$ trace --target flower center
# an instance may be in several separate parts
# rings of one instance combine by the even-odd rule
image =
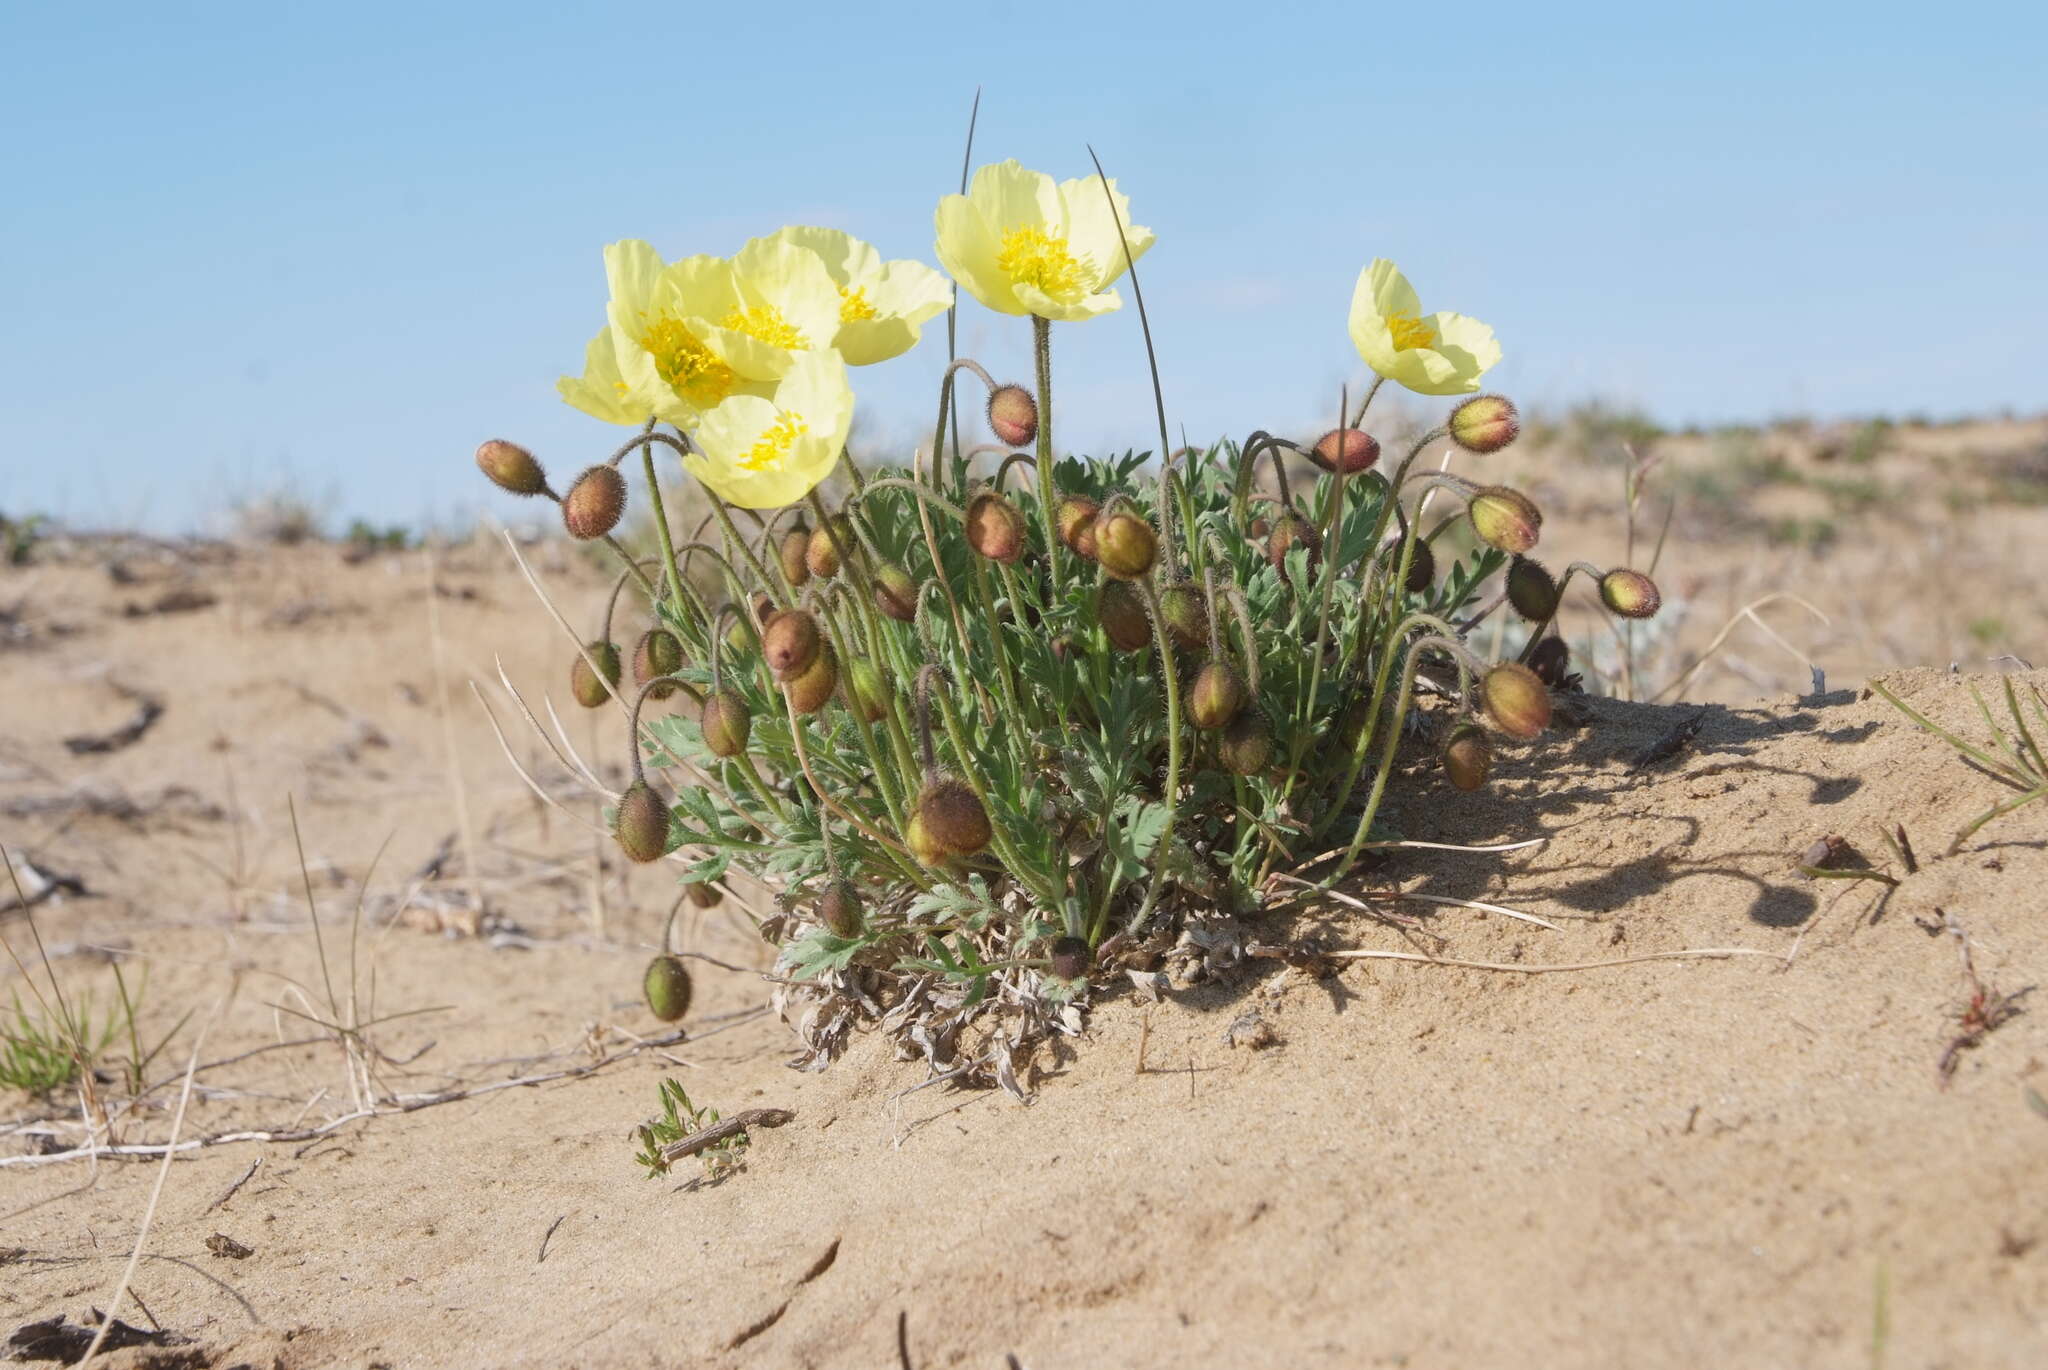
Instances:
[[[1010,229],[1003,236],[997,259],[999,269],[1015,283],[1032,285],[1049,297],[1062,303],[1073,303],[1089,292],[1096,275],[1094,265],[1085,255],[1077,256],[1069,250],[1064,235],[1049,234],[1036,225]]]
[[[841,323],[872,319],[876,317],[877,311],[866,296],[864,286],[850,289],[842,285],[839,289],[841,298],[840,319]]]
[[[1387,322],[1396,351],[1434,348],[1437,336],[1432,326],[1426,321],[1404,312],[1397,312],[1388,317]]]
[[[805,349],[810,345],[804,334],[786,320],[779,309],[772,305],[758,305],[743,310],[735,308],[719,321],[721,326],[757,339],[772,346],[788,350]]]
[[[659,376],[690,404],[701,409],[711,408],[730,394],[736,382],[735,374],[729,366],[706,346],[675,317],[664,315],[647,326],[639,341],[652,357]]]
[[[739,464],[748,470],[758,472],[775,468],[785,459],[797,438],[807,431],[807,425],[796,414],[784,412],[762,434],[753,446],[739,458]]]

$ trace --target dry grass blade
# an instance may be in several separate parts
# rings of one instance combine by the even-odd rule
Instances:
[[[602,826],[592,822],[584,815],[570,808],[557,799],[529,773],[509,747],[509,742],[488,702],[473,680],[470,685],[473,694],[485,712],[504,756],[535,796],[588,830],[607,839],[611,834]]]
[[[1332,951],[1324,954],[1334,959],[1382,959],[1520,974],[1563,973],[1624,966],[1660,960],[1705,959],[1725,959],[1737,957],[1759,957],[1782,961],[1788,959],[1780,953],[1748,948],[1700,948],[1640,954],[1628,957],[1588,962],[1523,964],[1474,961],[1424,955],[1416,953],[1362,949]]]
[[[1731,617],[1696,661],[1684,672],[1653,695],[1648,702],[1656,703],[1679,690],[1710,662],[1737,626],[1745,619],[1755,624],[1768,636],[1801,661],[1811,672],[1814,663],[1758,618],[1756,611],[1780,600],[1791,602],[1808,611],[1825,626],[1832,622],[1826,614],[1808,601],[1790,592],[1779,591],[1767,594],[1745,605]]]
[[[1397,891],[1374,892],[1373,902],[1395,902],[1410,900],[1467,908],[1498,914],[1556,931],[1562,931],[1555,924],[1539,917],[1487,902]],[[1368,901],[1336,890],[1324,890],[1305,880],[1283,873],[1276,873],[1273,879],[1295,885],[1359,910],[1377,914]]]

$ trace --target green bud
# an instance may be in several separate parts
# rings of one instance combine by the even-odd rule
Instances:
[[[920,811],[914,810],[905,825],[903,836],[905,845],[919,862],[930,867],[939,868],[947,864],[950,858],[950,852],[933,834],[924,821]]]
[[[587,661],[584,654],[579,654],[571,664],[571,693],[578,703],[587,708],[601,708],[621,679],[621,660],[618,647],[609,641],[597,640],[586,644]],[[597,663],[598,671],[591,670],[590,661]]]
[[[859,936],[863,928],[863,908],[858,893],[850,883],[841,880],[828,887],[817,904],[816,915],[821,925],[834,936],[849,939]]]
[[[1070,495],[1059,498],[1055,506],[1055,519],[1061,541],[1078,555],[1091,560],[1097,558],[1098,550],[1095,523],[1100,511],[1097,501],[1081,496]]]
[[[647,782],[641,780],[633,783],[620,797],[615,818],[615,837],[624,853],[635,862],[645,863],[657,860],[667,853],[670,830],[670,810]]]
[[[1094,527],[1096,560],[1110,575],[1127,580],[1139,579],[1151,570],[1157,558],[1157,534],[1148,521],[1123,509],[1118,509],[1106,514],[1098,514]]]
[[[1436,563],[1431,544],[1425,539],[1418,538],[1410,558],[1409,570],[1404,586],[1407,592],[1421,595],[1430,589],[1435,579]]]
[[[1183,580],[1167,587],[1160,594],[1161,617],[1170,636],[1178,646],[1190,650],[1199,650],[1207,645],[1209,622],[1203,591],[1191,581]]]
[[[692,997],[692,980],[683,962],[678,956],[665,954],[652,959],[643,978],[643,991],[648,1006],[654,1015],[663,1022],[675,1022],[686,1016]]]
[[[1454,410],[1449,421],[1449,432],[1453,440],[1466,450],[1481,454],[1489,454],[1503,449],[1515,440],[1520,430],[1519,417],[1514,405],[1504,397],[1497,395],[1481,395],[1465,401]]]
[[[1554,578],[1540,563],[1518,556],[1513,561],[1505,578],[1506,595],[1510,606],[1524,619],[1539,623],[1546,622],[1553,618],[1558,608],[1559,588]]]
[[[1188,696],[1188,714],[1195,726],[1207,730],[1220,729],[1236,717],[1246,701],[1246,688],[1242,678],[1234,667],[1225,662],[1211,660],[1197,672]]]
[[[723,901],[723,893],[718,884],[711,881],[691,881],[685,883],[683,888],[692,906],[702,909],[717,907]]]
[[[669,676],[680,670],[683,663],[682,647],[678,639],[665,629],[653,628],[642,634],[636,643],[632,663],[635,685],[644,686],[660,677]],[[664,700],[673,695],[678,687],[672,683],[662,683],[654,686],[647,694],[651,700]]]
[[[750,733],[750,713],[742,697],[730,687],[723,687],[705,698],[700,714],[700,724],[706,747],[717,757],[728,758],[741,754],[746,748]]]
[[[825,525],[814,530],[810,536],[806,555],[807,567],[812,574],[822,578],[829,578],[837,573],[841,566],[840,547],[850,549],[852,545],[852,528],[843,515],[832,518],[829,532]],[[836,534],[838,543],[833,542]]]
[[[874,597],[877,608],[888,617],[900,622],[911,622],[915,620],[918,595],[918,584],[902,566],[886,562],[874,571]]]
[[[1518,555],[1526,553],[1534,547],[1539,539],[1542,517],[1536,506],[1519,492],[1501,486],[1485,487],[1474,495],[1467,508],[1475,533],[1490,546]]]
[[[1152,636],[1151,624],[1141,597],[1128,583],[1110,580],[1099,588],[1096,604],[1097,618],[1112,645],[1120,651],[1133,652],[1142,650],[1150,644]]]
[[[1219,753],[1226,767],[1234,774],[1248,777],[1262,773],[1270,765],[1274,748],[1272,736],[1266,720],[1258,708],[1248,707],[1240,711],[1224,730],[1219,743]]]
[[[1615,569],[1607,572],[1600,580],[1599,589],[1602,601],[1612,612],[1629,618],[1646,619],[1654,616],[1661,607],[1661,595],[1655,583],[1647,576],[1629,569]]]
[[[877,723],[887,712],[889,704],[888,680],[884,672],[867,658],[853,658],[842,676],[842,688],[848,708],[865,723]]]

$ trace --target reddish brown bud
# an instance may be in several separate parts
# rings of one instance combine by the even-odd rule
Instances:
[[[983,491],[970,501],[966,510],[966,536],[969,543],[980,556],[1006,564],[1014,564],[1023,552],[1026,527],[1021,513],[1008,499],[992,491]]]
[[[609,465],[601,464],[585,469],[562,498],[561,507],[564,524],[571,536],[581,540],[595,539],[609,534],[622,518],[627,496],[627,487],[621,474]]]
[[[1268,538],[1268,557],[1271,564],[1280,572],[1283,579],[1288,578],[1285,563],[1287,554],[1297,546],[1307,549],[1308,566],[1311,574],[1317,565],[1322,545],[1322,536],[1311,522],[1290,510],[1280,514],[1274,523]]]
[[[1055,507],[1055,520],[1062,542],[1080,556],[1093,560],[1098,552],[1095,524],[1100,508],[1097,502],[1086,497],[1069,495],[1059,498]]]
[[[1246,685],[1234,667],[1225,662],[1209,661],[1197,672],[1188,696],[1188,714],[1195,727],[1209,730],[1220,729],[1236,717],[1246,701]]]
[[[1562,637],[1552,634],[1540,640],[1529,656],[1528,665],[1545,684],[1553,689],[1563,689],[1567,684],[1570,653],[1568,646]]]
[[[808,564],[808,554],[813,530],[800,518],[783,533],[778,549],[778,557],[784,575],[792,587],[801,587],[807,582],[811,574]]]
[[[1371,468],[1380,456],[1380,445],[1372,435],[1355,428],[1331,430],[1318,439],[1311,451],[1311,459],[1323,470],[1334,473],[1340,471],[1350,475],[1356,475]]]
[[[831,884],[820,898],[816,911],[818,921],[828,932],[842,939],[856,938],[861,934],[864,924],[862,903],[857,892],[850,883],[843,880]]]
[[[727,758],[740,754],[746,748],[750,733],[750,714],[741,696],[729,686],[707,695],[700,713],[700,724],[706,747],[717,757]]]
[[[837,687],[839,674],[833,653],[829,645],[820,644],[809,666],[792,676],[783,677],[791,707],[799,714],[814,714],[828,702]]]
[[[1484,730],[1467,722],[1453,729],[1445,745],[1442,756],[1444,770],[1454,786],[1463,791],[1472,791],[1481,787],[1486,781],[1492,763],[1492,748]]]
[[[916,811],[930,837],[949,852],[970,856],[986,846],[993,835],[987,813],[980,800],[965,782],[957,778],[947,777],[928,782],[916,800]]]
[[[1020,385],[1006,384],[991,392],[986,410],[990,429],[999,441],[1010,447],[1024,447],[1034,442],[1038,427],[1038,410],[1036,402],[1030,392]]]
[[[781,679],[786,680],[803,673],[815,662],[819,654],[821,639],[815,618],[806,610],[792,609],[773,614],[762,632],[764,657],[771,670]]]
[[[1539,735],[1551,720],[1551,703],[1548,689],[1532,670],[1516,663],[1504,663],[1492,667],[1481,680],[1479,693],[1486,712],[1505,733],[1518,740],[1527,741]]]
[[[706,909],[716,907],[722,902],[723,894],[718,884],[711,881],[688,881],[683,886],[686,895],[693,906]]]

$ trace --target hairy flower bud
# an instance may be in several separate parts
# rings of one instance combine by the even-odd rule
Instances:
[[[1038,427],[1038,409],[1035,399],[1028,390],[1018,384],[1005,384],[990,393],[987,408],[987,419],[992,432],[1001,443],[1014,448],[1027,446],[1035,440]]]
[[[950,852],[932,833],[919,811],[914,810],[905,824],[903,835],[904,844],[919,862],[929,867],[941,867],[950,860]]]
[[[1080,979],[1088,973],[1092,960],[1092,952],[1086,940],[1078,936],[1066,935],[1055,940],[1051,949],[1050,972],[1054,977],[1066,980]]]
[[[1189,650],[1200,650],[1208,643],[1209,620],[1203,591],[1191,581],[1183,580],[1166,587],[1160,594],[1161,618],[1176,645]]]
[[[723,901],[723,893],[717,882],[707,881],[685,881],[683,888],[692,906],[703,909],[716,907]]]
[[[1435,579],[1436,563],[1431,544],[1427,540],[1418,538],[1410,558],[1409,572],[1403,585],[1408,593],[1419,594],[1429,591]]]
[[[645,686],[661,677],[669,676],[682,669],[683,653],[679,640],[665,629],[653,628],[642,634],[636,643],[632,660],[632,668],[635,684]],[[674,694],[678,687],[672,683],[664,682],[653,686],[647,693],[650,700],[665,700]]]
[[[888,679],[882,670],[867,658],[853,658],[842,675],[843,692],[848,709],[869,725],[877,722],[887,713],[889,701]]]
[[[723,687],[706,697],[700,712],[700,724],[706,748],[720,758],[730,758],[744,751],[749,740],[751,721],[749,711],[741,696],[730,687]]]
[[[806,561],[809,572],[821,578],[829,578],[837,573],[841,564],[841,549],[852,550],[852,530],[850,522],[841,514],[833,518],[828,526],[822,525],[811,533],[808,543]]]
[[[990,821],[981,801],[964,781],[950,776],[927,783],[917,798],[916,811],[931,838],[948,851],[963,855],[971,855],[986,846],[992,837]]]
[[[1490,668],[1480,682],[1479,693],[1486,712],[1505,733],[1518,740],[1527,741],[1539,735],[1551,720],[1551,703],[1548,689],[1531,669],[1515,663],[1503,663]]]
[[[1248,707],[1241,710],[1224,730],[1219,741],[1219,753],[1226,767],[1234,774],[1247,777],[1262,773],[1271,762],[1274,747],[1269,724],[1257,707]]]
[[[516,495],[527,496],[541,494],[547,487],[545,473],[539,463],[527,449],[509,441],[495,439],[484,442],[477,448],[475,458],[477,465],[490,480],[501,488]]]
[[[1615,613],[1629,618],[1646,619],[1654,616],[1661,606],[1661,595],[1655,583],[1647,576],[1630,569],[1615,569],[1607,572],[1599,582],[1600,597],[1608,609]]]
[[[1462,791],[1478,790],[1486,781],[1492,763],[1492,748],[1484,730],[1474,724],[1466,723],[1453,728],[1443,750],[1442,763],[1446,774],[1456,788]]]
[[[1318,562],[1322,544],[1321,534],[1309,520],[1289,510],[1280,513],[1274,522],[1268,537],[1268,559],[1285,580],[1287,576],[1285,561],[1288,553],[1297,546],[1306,548],[1309,569],[1312,574]]]
[[[635,862],[644,863],[656,861],[666,854],[670,832],[670,810],[646,781],[640,780],[630,785],[620,798],[615,815],[615,837],[624,853]]]
[[[1537,544],[1543,517],[1536,506],[1521,493],[1505,487],[1493,486],[1484,488],[1474,495],[1467,508],[1474,531],[1488,545],[1517,555],[1526,553]]]
[[[687,1013],[692,997],[691,978],[682,960],[670,953],[655,957],[649,964],[643,978],[643,992],[650,1011],[663,1022],[677,1022]]]
[[[1141,578],[1150,571],[1157,558],[1157,533],[1144,518],[1120,508],[1097,516],[1094,531],[1097,562],[1111,575],[1128,581]]]
[[[571,693],[578,703],[587,708],[601,708],[621,679],[621,657],[616,644],[603,640],[595,640],[586,645],[585,653],[577,656],[571,664]],[[590,662],[595,662],[598,669],[593,671]]]
[[[915,619],[918,594],[918,584],[903,567],[894,563],[886,563],[876,568],[874,575],[874,597],[877,608],[888,617],[900,622],[911,622]]]
[[[609,534],[618,523],[623,513],[627,496],[626,483],[618,471],[608,465],[600,464],[588,468],[578,476],[560,502],[565,527],[572,537],[582,540],[596,539]]]
[[[1211,660],[1197,672],[1188,696],[1188,715],[1196,727],[1208,730],[1220,729],[1236,717],[1246,701],[1246,685],[1236,668],[1225,662]]]
[[[1098,553],[1095,523],[1101,507],[1097,502],[1086,497],[1070,495],[1059,498],[1055,506],[1055,519],[1061,541],[1078,555],[1093,560]]]
[[[1529,656],[1528,664],[1532,670],[1545,684],[1553,689],[1565,688],[1569,675],[1570,650],[1564,639],[1555,633],[1540,640]]]
[[[820,644],[810,664],[801,672],[783,678],[791,707],[799,714],[812,714],[823,708],[837,688],[839,671],[830,645]]]
[[[1096,600],[1096,616],[1112,646],[1121,651],[1134,652],[1142,650],[1150,644],[1152,635],[1151,624],[1141,597],[1129,584],[1121,581],[1110,581],[1101,586]]]
[[[820,653],[821,639],[815,618],[806,610],[792,609],[773,614],[763,630],[763,656],[777,677],[786,681],[803,673],[813,665]]]
[[[1000,494],[985,490],[970,501],[965,512],[966,539],[975,551],[983,557],[1005,564],[1015,564],[1024,549],[1025,527],[1023,517],[1014,504]]]
[[[1460,446],[1471,452],[1487,454],[1499,451],[1513,442],[1520,433],[1519,415],[1514,405],[1503,396],[1488,394],[1466,400],[1453,411],[1449,421],[1450,436]]]
[[[783,534],[777,550],[783,573],[792,587],[802,587],[811,575],[808,563],[808,555],[813,529],[800,517]]]
[[[1356,475],[1371,468],[1380,456],[1380,443],[1371,435],[1354,427],[1329,431],[1317,440],[1310,452],[1311,460],[1323,470],[1334,473],[1339,471]]]
[[[1558,610],[1559,590],[1557,582],[1540,563],[1518,556],[1513,561],[1505,578],[1506,596],[1511,607],[1523,618],[1537,623],[1548,622]]]
[[[864,923],[862,902],[855,888],[847,881],[841,880],[831,884],[820,898],[816,910],[818,922],[834,936],[844,939],[859,937]]]

